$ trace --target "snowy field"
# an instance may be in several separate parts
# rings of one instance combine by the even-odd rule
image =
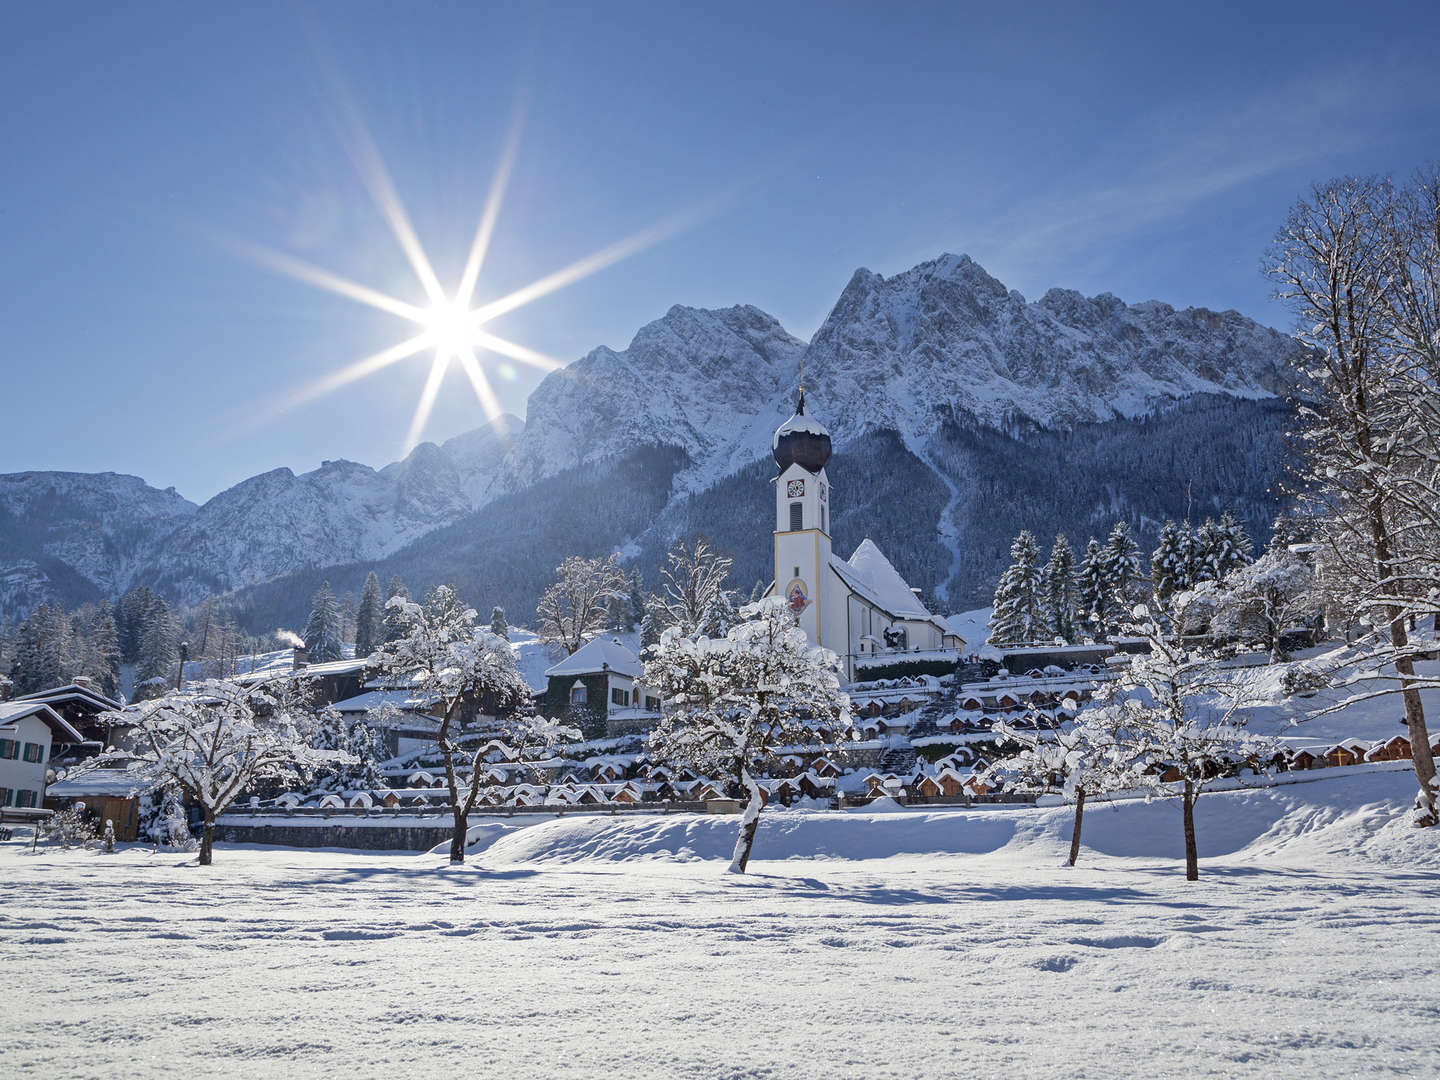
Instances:
[[[17,841],[0,846],[0,1073],[7,1077],[525,1076],[558,1077],[1296,1076],[1436,1075],[1440,1006],[1440,829],[1417,833],[1401,823],[1414,781],[1399,770],[1327,777],[1275,789],[1205,796],[1198,809],[1203,880],[1187,886],[1180,862],[1179,807],[1172,802],[1095,807],[1087,817],[1087,849],[1077,870],[1059,867],[1070,824],[1066,809],[872,814],[766,813],[749,877],[723,872],[736,819],[696,816],[567,819],[478,830],[473,864],[450,870],[439,856],[217,848],[215,866],[201,870],[175,854],[27,853]]]

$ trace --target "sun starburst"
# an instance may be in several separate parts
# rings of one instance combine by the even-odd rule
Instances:
[[[416,276],[428,302],[423,308],[279,251],[240,241],[230,245],[269,269],[411,322],[420,332],[329,374],[289,394],[274,411],[284,412],[306,404],[418,354],[433,350],[433,357],[407,432],[403,453],[408,454],[420,441],[451,365],[461,368],[490,424],[503,433],[501,405],[479,356],[488,353],[546,372],[563,367],[561,362],[536,350],[497,335],[486,324],[637,253],[694,224],[702,207],[661,221],[494,300],[475,306],[474,296],[512,172],[521,128],[521,113],[517,110],[490,187],[459,281],[452,294],[446,292],[422,246],[379,153],[358,117],[353,124],[353,156],[362,180]],[[507,363],[500,370],[514,371]]]

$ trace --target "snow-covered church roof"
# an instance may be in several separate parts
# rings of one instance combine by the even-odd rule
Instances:
[[[601,636],[591,640],[573,654],[546,670],[546,677],[592,674],[607,670],[638,679],[643,670],[638,658],[616,638]]]
[[[843,582],[864,599],[894,617],[925,620],[933,617],[875,543],[867,537],[857,548],[848,561],[832,555],[831,565]]]

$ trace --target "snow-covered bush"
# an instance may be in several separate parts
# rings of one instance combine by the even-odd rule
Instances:
[[[37,835],[41,842],[67,849],[78,847],[90,848],[95,846],[97,834],[94,824],[87,816],[85,803],[77,802],[68,807],[56,811],[37,825]]]
[[[1290,663],[1281,674],[1280,685],[1282,692],[1287,696],[1308,695],[1330,686],[1330,677],[1315,664],[1304,661]]]

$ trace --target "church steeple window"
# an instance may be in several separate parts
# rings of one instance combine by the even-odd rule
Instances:
[[[790,531],[799,531],[803,529],[803,503],[797,501],[790,503]]]

